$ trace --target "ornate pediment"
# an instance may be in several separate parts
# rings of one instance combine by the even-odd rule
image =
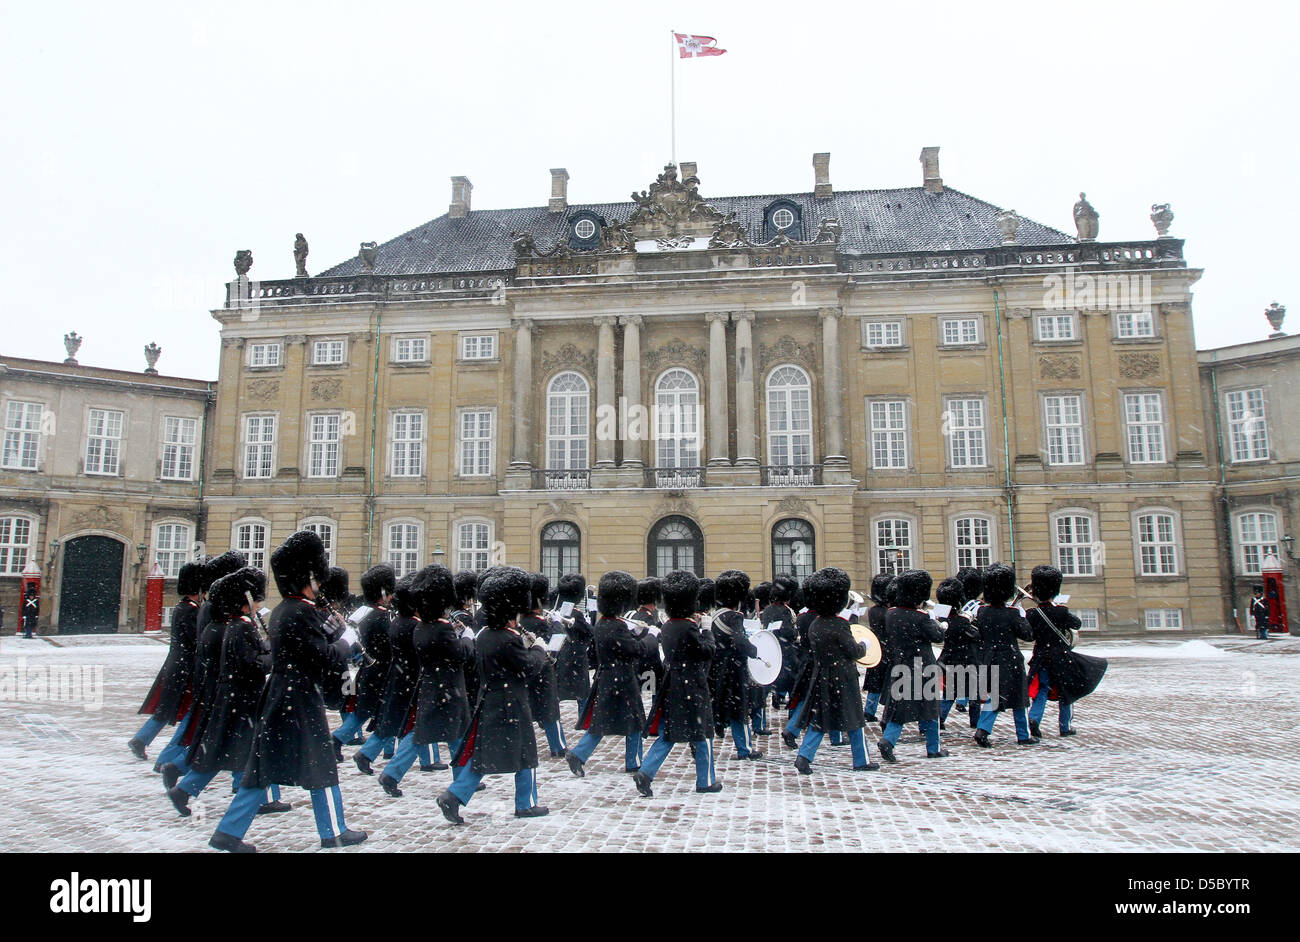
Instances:
[[[788,335],[783,335],[776,343],[769,345],[764,344],[759,346],[759,355],[760,371],[765,372],[773,364],[791,362],[811,367],[812,363],[812,352],[809,346],[801,344]]]
[[[662,368],[676,365],[689,367],[700,373],[704,372],[707,362],[707,352],[701,348],[688,344],[677,338],[673,338],[670,342],[646,353],[644,357],[645,363],[651,370],[656,372]]]
[[[68,530],[72,531],[90,529],[120,533],[125,533],[122,516],[109,510],[101,505],[92,509],[80,510],[71,515]]]
[[[546,351],[542,353],[541,365],[543,376],[565,369],[577,369],[583,372],[589,377],[594,376],[596,369],[596,357],[594,352],[581,350],[573,344],[566,343],[556,351]]]
[[[699,178],[693,175],[683,181],[678,179],[677,165],[668,164],[646,191],[632,192],[632,198],[638,205],[627,222],[637,238],[648,239],[687,236],[707,236],[712,234],[716,225],[723,220],[723,215],[703,200],[698,191]]]

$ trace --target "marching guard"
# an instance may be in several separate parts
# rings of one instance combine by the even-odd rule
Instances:
[[[916,721],[926,739],[927,758],[947,757],[949,753],[941,745],[939,729],[942,675],[931,645],[944,641],[943,630],[920,607],[929,597],[933,577],[925,570],[908,570],[895,577],[895,605],[886,614],[886,634],[891,658],[885,695],[888,705],[888,720],[878,747],[883,758],[892,763],[897,761],[893,751],[904,725]]]
[[[970,683],[979,669],[979,632],[962,610],[967,600],[962,582],[954,577],[941,581],[936,590],[936,602],[950,607],[946,620],[943,644],[939,659],[944,671],[945,691],[940,713],[940,730],[944,729],[949,713],[955,704],[960,711],[967,711],[970,703]],[[978,720],[979,710],[968,710],[973,729]]]
[[[886,639],[886,616],[889,608],[886,602],[886,593],[893,576],[889,573],[879,573],[872,578],[870,594],[873,605],[867,610],[867,626],[884,652]],[[876,724],[880,723],[877,713],[888,676],[888,665],[883,655],[880,661],[875,667],[866,668],[863,683],[863,690],[867,694],[864,707],[864,716],[866,720]]]
[[[1034,568],[1031,574],[1030,592],[1037,607],[1026,614],[1036,644],[1029,663],[1029,692],[1031,703],[1028,718],[1031,737],[1041,738],[1040,725],[1049,698],[1058,700],[1059,736],[1074,736],[1077,731],[1072,727],[1073,703],[1092,692],[1099,683],[1108,666],[1106,660],[1072,651],[1074,634],[1081,626],[1080,620],[1063,605],[1054,601],[1060,593],[1062,574],[1055,566],[1042,565]]]
[[[588,646],[593,636],[585,607],[586,597],[586,583],[583,574],[571,573],[561,577],[557,589],[557,604],[561,606],[567,603],[572,605],[571,614],[564,620],[565,640],[557,655],[555,669],[558,700],[563,701],[574,701],[580,703],[587,698],[591,688],[590,665],[588,657]]]
[[[974,625],[981,637],[981,666],[991,674],[993,667],[997,668],[998,690],[989,690],[990,698],[983,702],[974,738],[977,745],[987,748],[991,746],[989,736],[999,713],[1008,708],[1013,713],[1018,745],[1032,745],[1040,741],[1031,736],[1026,713],[1029,704],[1025,663],[1017,640],[1034,641],[1033,633],[1021,612],[1009,605],[1017,591],[1014,569],[996,562],[984,574],[984,607],[975,618]]]
[[[389,605],[396,586],[396,577],[392,566],[380,563],[366,570],[360,579],[364,602],[370,609],[357,625],[359,639],[370,660],[359,669],[354,681],[355,693],[350,699],[350,710],[345,710],[343,723],[333,734],[336,761],[343,761],[342,746],[356,744],[365,723],[379,711],[391,661],[391,646],[389,635],[391,616]]]
[[[353,758],[359,770],[368,775],[375,774],[371,764],[383,752],[394,753],[396,739],[402,736],[415,698],[418,681],[418,663],[412,637],[419,620],[417,613],[418,598],[417,573],[410,573],[397,582],[393,598],[396,615],[389,627],[391,658],[372,733]],[[430,764],[422,758],[421,766]]]
[[[562,757],[566,754],[567,744],[561,723],[555,663],[554,658],[547,651],[546,664],[530,684],[529,690],[534,721],[545,731],[551,758]],[[531,573],[530,578],[530,590],[531,596],[529,608],[521,613],[520,624],[522,629],[547,642],[559,628],[542,616],[543,607],[550,592],[549,579],[542,573]]]
[[[747,574],[738,570],[728,570],[719,574],[714,583],[714,598],[720,608],[711,621],[716,648],[715,659],[718,666],[715,678],[713,705],[715,726],[719,729],[730,728],[739,759],[759,759],[764,752],[754,747],[751,732],[752,712],[748,658],[757,656],[758,651],[747,638],[744,627],[745,617],[739,610],[749,596],[750,580]]]

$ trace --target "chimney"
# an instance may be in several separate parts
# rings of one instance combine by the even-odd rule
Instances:
[[[820,200],[832,197],[832,186],[830,180],[829,169],[830,153],[814,153],[813,158],[813,165],[815,173],[815,182],[814,197]]]
[[[692,177],[697,176],[697,163],[693,161],[682,161],[679,167],[680,175],[680,180],[684,181]]]
[[[548,208],[551,213],[563,213],[567,208],[567,183],[570,176],[565,168],[552,168],[550,172],[551,176],[551,191]]]
[[[940,176],[938,155],[940,147],[936,146],[922,148],[920,158],[923,168],[923,186],[926,191],[932,193],[943,193],[943,182]]]
[[[470,211],[472,185],[469,179],[463,176],[454,176],[451,178],[452,184],[452,199],[448,212],[449,218],[462,218]]]

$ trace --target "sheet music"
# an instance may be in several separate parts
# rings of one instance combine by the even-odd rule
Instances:
[[[373,611],[372,607],[363,605],[355,610],[348,616],[347,621],[352,624],[357,625],[369,614]]]

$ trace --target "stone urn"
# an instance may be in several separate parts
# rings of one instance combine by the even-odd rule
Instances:
[[[1270,335],[1270,339],[1283,337],[1287,335],[1281,331],[1281,326],[1284,320],[1286,312],[1286,308],[1275,301],[1264,312],[1267,319],[1270,324],[1274,329],[1274,333]]]
[[[74,331],[64,335],[63,340],[67,354],[64,363],[68,365],[77,365],[76,355],[80,348],[83,342],[83,338]]]
[[[246,277],[253,264],[253,256],[251,250],[238,250],[235,255],[233,264],[237,277],[241,279]]]
[[[1017,244],[1017,234],[1020,218],[1015,210],[1003,210],[996,215],[996,223],[1000,233],[1003,246]]]
[[[151,342],[144,347],[144,355],[146,360],[147,366],[145,373],[149,375],[158,375],[156,364],[160,357],[162,350],[156,343]]]
[[[378,252],[377,242],[371,242],[361,242],[359,250],[359,256],[364,271],[368,273],[373,272],[377,260]]]
[[[1174,217],[1169,203],[1164,204],[1152,204],[1150,218],[1156,229],[1158,238],[1162,239],[1169,238],[1168,231]]]

